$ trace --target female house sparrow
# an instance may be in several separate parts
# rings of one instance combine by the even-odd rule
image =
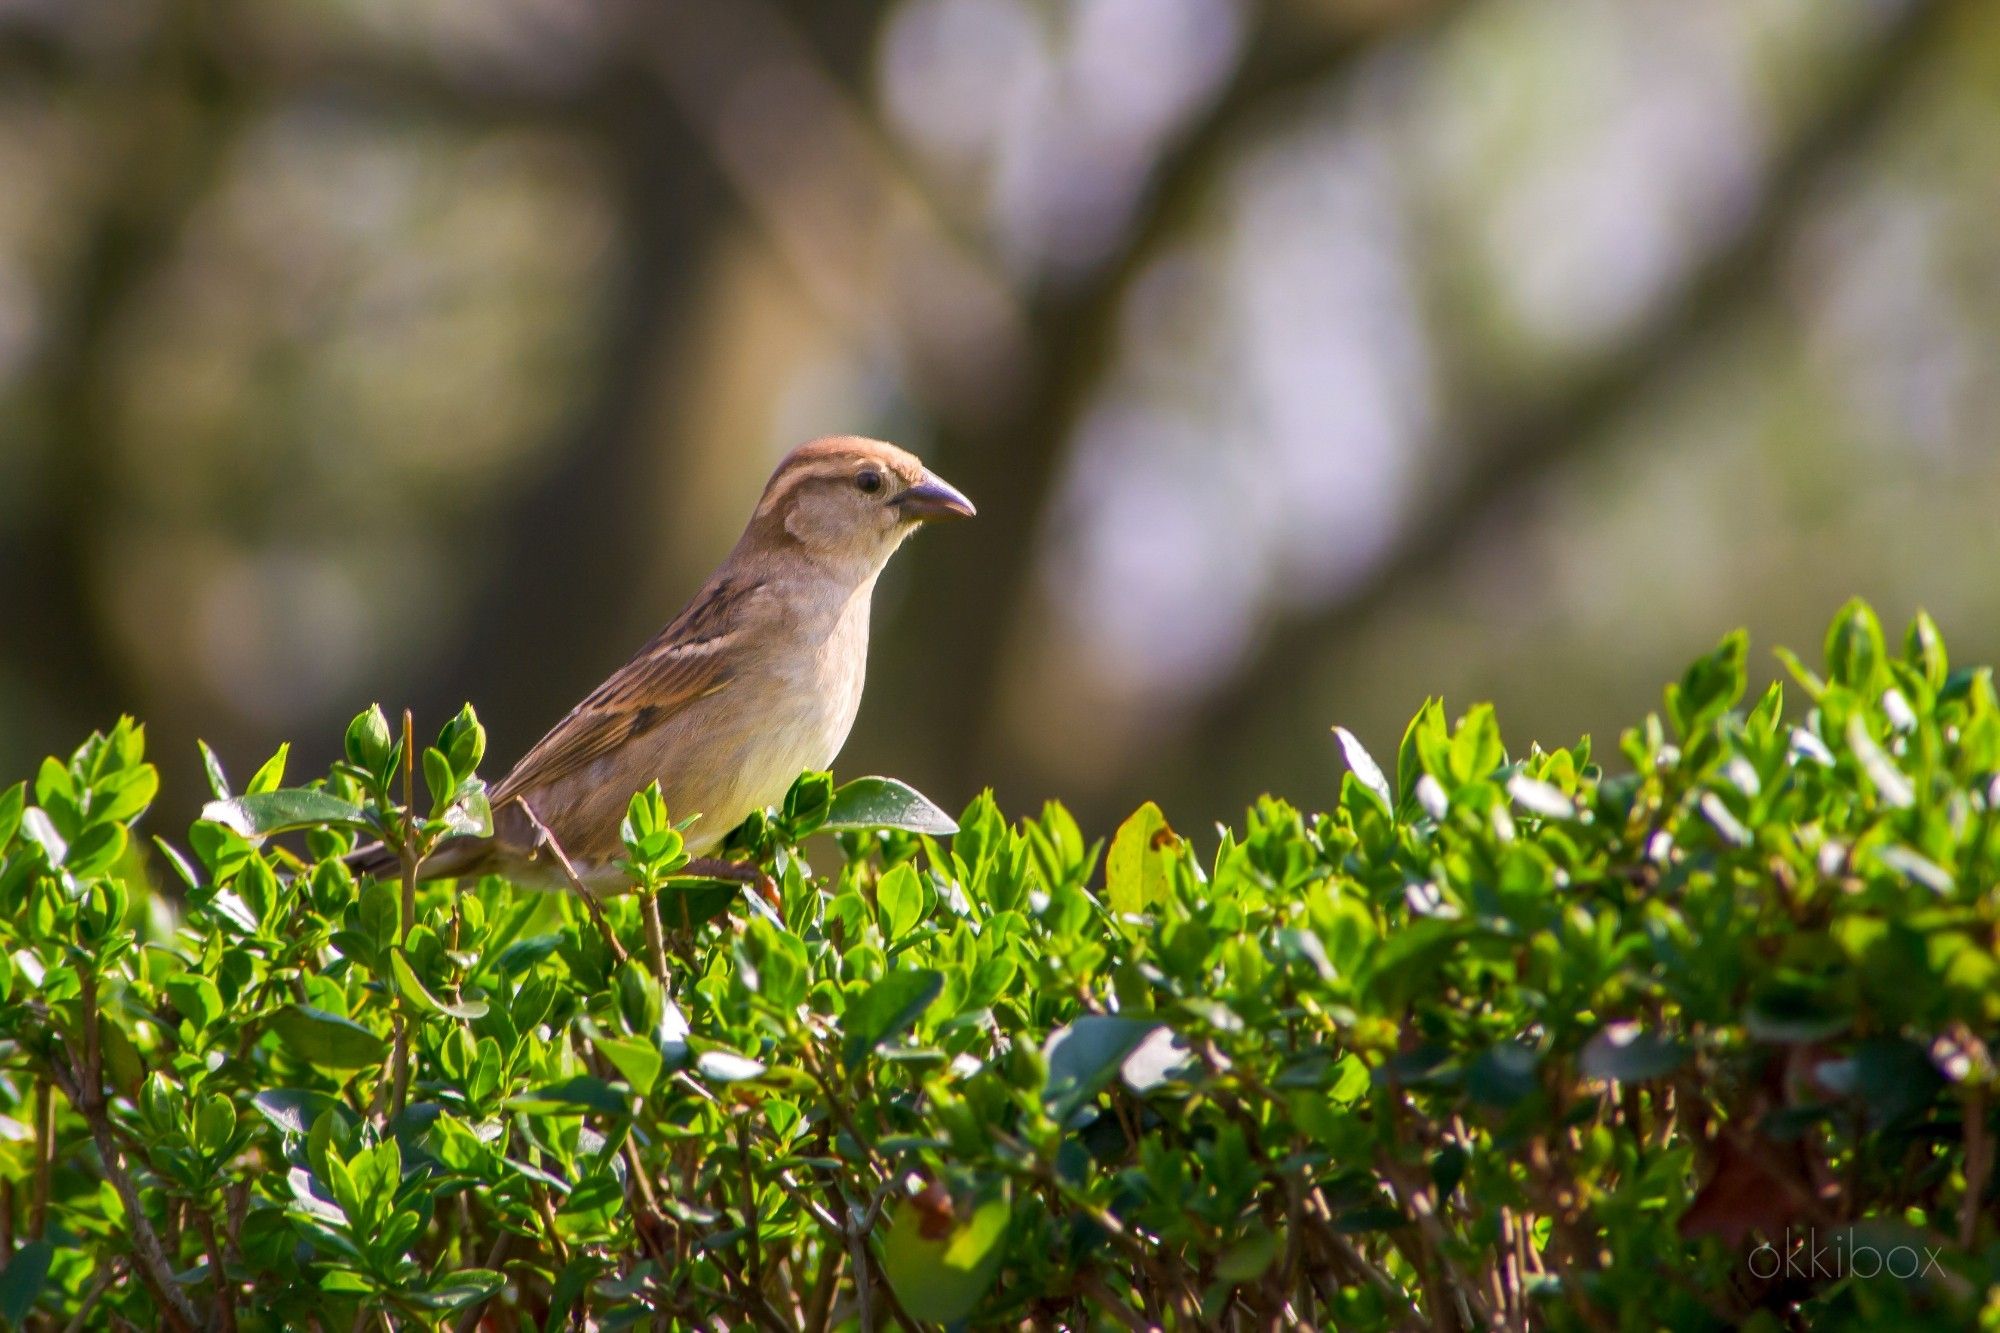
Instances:
[[[921,522],[975,514],[973,503],[899,447],[858,437],[830,437],[799,446],[778,465],[737,545],[683,612],[541,739],[492,791],[493,836],[450,840],[420,868],[424,878],[497,873],[529,886],[559,889],[567,880],[535,825],[544,825],[592,892],[622,889],[620,824],[632,794],[656,780],[672,817],[701,816],[686,833],[686,847],[697,855],[715,846],[749,814],[779,801],[801,771],[829,767],[854,722],[863,690],[872,590],[889,557]],[[395,857],[371,846],[349,860],[358,873],[393,874]]]

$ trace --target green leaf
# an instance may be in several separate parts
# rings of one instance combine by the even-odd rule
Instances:
[[[519,940],[507,946],[494,961],[494,967],[503,975],[511,978],[527,972],[555,953],[561,945],[563,936],[556,934],[543,934]]]
[[[67,848],[62,863],[64,868],[74,875],[82,877],[104,873],[121,858],[129,841],[125,825],[113,823],[99,823],[86,828]]]
[[[1398,749],[1397,766],[1397,809],[1401,810],[1415,800],[1418,781],[1427,773],[1434,775],[1447,769],[1448,745],[1442,701],[1428,697],[1407,728]]]
[[[846,783],[835,791],[822,829],[829,831],[850,831],[874,829],[894,829],[936,836],[946,836],[956,833],[959,825],[944,811],[910,786],[889,777],[863,777]]]
[[[421,755],[421,768],[431,800],[431,818],[441,817],[452,801],[458,788],[458,780],[446,755],[434,747],[427,747]]]
[[[461,781],[471,776],[484,756],[487,742],[486,731],[469,702],[442,730],[439,737],[438,748],[445,753],[456,776]]]
[[[443,1311],[467,1307],[495,1296],[506,1284],[506,1277],[489,1269],[449,1269],[433,1276],[427,1291],[413,1291],[407,1296],[422,1308]]]
[[[1901,809],[1914,805],[1915,792],[1911,781],[1873,738],[1862,715],[1857,712],[1849,716],[1846,729],[1848,746],[1880,801],[1889,807]]]
[[[47,1241],[29,1241],[18,1248],[0,1272],[0,1316],[13,1326],[20,1326],[44,1290],[55,1248]]]
[[[388,1042],[372,1031],[348,1019],[311,1006],[292,1004],[273,1015],[269,1023],[285,1047],[295,1056],[318,1068],[336,1071],[348,1071],[380,1066],[388,1052]]]
[[[615,1085],[600,1079],[586,1076],[578,1076],[558,1083],[547,1085],[510,1099],[508,1104],[518,1109],[538,1112],[588,1110],[621,1117],[629,1111],[629,1101],[624,1092]]]
[[[225,1012],[223,1001],[216,984],[206,975],[188,974],[167,980],[162,987],[178,1011],[198,1032],[207,1028]]]
[[[1012,1213],[1005,1193],[997,1193],[973,1209],[968,1218],[945,1217],[906,1198],[893,1208],[882,1252],[883,1272],[906,1312],[918,1320],[949,1325],[966,1319],[976,1308],[997,1274]]]
[[[1280,1241],[1276,1233],[1259,1225],[1249,1236],[1233,1245],[1216,1258],[1216,1275],[1223,1280],[1236,1283],[1254,1282],[1266,1272],[1279,1253]]]
[[[218,1157],[226,1150],[233,1138],[237,1127],[236,1111],[227,1097],[210,1094],[202,1097],[195,1121],[193,1139],[200,1150],[212,1158]]]
[[[1851,1018],[1825,992],[1816,987],[1779,979],[1762,986],[1752,999],[1745,1013],[1745,1026],[1750,1036],[1760,1041],[1776,1043],[1804,1043],[1822,1040],[1838,1034],[1850,1026]]]
[[[621,1038],[598,1036],[595,1040],[596,1048],[626,1080],[634,1091],[642,1095],[649,1094],[656,1085],[664,1064],[663,1055],[652,1040],[642,1037]]]
[[[550,1290],[548,1313],[543,1325],[543,1333],[560,1333],[571,1326],[571,1315],[578,1299],[582,1297],[594,1279],[611,1266],[608,1261],[593,1255],[584,1254],[573,1257],[560,1271]]]
[[[1096,1095],[1118,1072],[1125,1059],[1161,1024],[1151,1021],[1107,1015],[1089,1015],[1053,1032],[1042,1050],[1048,1073],[1043,1099],[1057,1120],[1067,1119],[1068,1113]]]
[[[343,1104],[326,1092],[298,1089],[267,1089],[257,1093],[251,1098],[252,1106],[268,1121],[283,1133],[303,1138],[310,1133],[313,1123],[321,1116]]]
[[[1169,896],[1170,858],[1177,853],[1180,842],[1157,805],[1149,800],[1122,824],[1113,838],[1106,861],[1107,893],[1114,913],[1141,915],[1149,908],[1166,904]]]
[[[372,773],[381,774],[386,771],[393,744],[387,718],[378,703],[354,718],[346,731],[345,750],[348,759],[359,767]]]
[[[0,793],[0,853],[4,853],[18,832],[26,805],[26,781],[17,781],[14,785]]]
[[[1547,819],[1564,820],[1575,819],[1577,812],[1574,804],[1562,790],[1550,783],[1521,774],[1517,774],[1508,781],[1508,793],[1525,812]]]
[[[1538,1091],[1537,1069],[1540,1057],[1534,1049],[1516,1042],[1506,1041],[1494,1045],[1476,1057],[1467,1068],[1465,1084],[1467,1093],[1475,1100],[1493,1106],[1510,1107]]]
[[[289,743],[281,743],[274,755],[260,767],[246,786],[246,793],[254,795],[272,793],[281,788],[289,754]]]
[[[448,831],[454,835],[479,838],[490,837],[493,831],[493,819],[489,794],[483,781],[469,778],[459,789],[457,794],[442,816]]]
[[[1382,770],[1356,735],[1344,727],[1337,725],[1334,729],[1349,768],[1366,789],[1378,797],[1386,811],[1394,812],[1397,804],[1395,794]]]
[[[943,974],[933,969],[902,969],[888,972],[850,1003],[843,1017],[843,1063],[849,1071],[858,1067],[874,1049],[908,1031],[938,998],[944,986]]]
[[[202,761],[205,775],[212,795],[215,799],[221,800],[228,799],[232,794],[224,769],[219,758],[205,741],[198,740],[197,744]]]
[[[58,830],[46,810],[39,806],[29,806],[22,813],[19,826],[21,836],[41,848],[49,865],[53,867],[61,866],[68,853],[68,842]]]
[[[1746,684],[1747,635],[1740,629],[1728,635],[1715,651],[1692,664],[1677,685],[1670,685],[1665,692],[1666,710],[1682,740],[1689,739],[1722,717],[1740,699]]]
[[[1877,1037],[1861,1041],[1847,1058],[1819,1062],[1813,1071],[1816,1081],[1831,1092],[1860,1100],[1867,1109],[1871,1123],[1878,1127],[1922,1113],[1930,1106],[1945,1083],[1925,1048],[1899,1037]]]
[[[761,1062],[730,1051],[710,1050],[700,1054],[695,1061],[695,1069],[707,1080],[721,1083],[742,1082],[757,1079],[767,1071],[767,1066]]]
[[[617,968],[615,981],[620,1020],[629,1032],[645,1034],[654,1031],[660,1021],[664,1007],[664,994],[657,980],[635,960],[629,958]],[[768,923],[760,920],[751,923],[753,932],[759,925],[770,930]]]
[[[326,826],[368,831],[370,827],[363,809],[323,791],[312,789],[286,789],[206,803],[200,818],[226,826],[248,838],[259,838],[290,830]]]
[[[1448,764],[1451,778],[1461,785],[1489,778],[1506,760],[1494,709],[1490,702],[1474,705],[1461,720],[1451,740]]]
[[[1867,603],[1857,598],[1848,602],[1837,614],[1829,629],[1823,648],[1830,680],[1867,697],[1874,697],[1878,674],[1882,671],[1886,654],[1883,633],[1878,619]]]
[[[443,1014],[467,1020],[483,1017],[490,1008],[484,1000],[449,1002],[441,1000],[431,993],[416,974],[404,951],[399,948],[391,951],[390,956],[392,973],[399,993],[406,1002],[420,1011]]]
[[[93,823],[128,822],[136,818],[148,808],[158,792],[159,782],[157,770],[149,763],[122,771],[120,775],[100,783],[92,792],[89,816]]]
[[[880,923],[884,937],[892,942],[908,934],[923,916],[923,890],[914,868],[908,862],[897,865],[884,874],[878,882],[876,893]]]
[[[831,810],[834,790],[831,774],[810,771],[801,774],[785,795],[781,812],[784,823],[798,839],[822,828]]]

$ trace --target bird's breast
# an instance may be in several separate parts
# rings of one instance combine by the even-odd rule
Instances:
[[[829,768],[845,742],[858,712],[865,681],[867,642],[867,608],[864,600],[856,613],[839,616],[823,626],[805,625],[788,651],[769,653],[754,673],[756,681],[738,680],[713,699],[726,707],[727,717],[716,720],[727,741],[717,748],[731,757],[703,821],[718,835],[755,810],[778,804],[801,771]]]

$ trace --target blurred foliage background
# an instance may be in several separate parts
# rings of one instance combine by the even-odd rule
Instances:
[[[12,774],[126,709],[148,719],[170,793],[197,793],[197,733],[246,774],[283,737],[330,745],[370,698],[438,723],[469,698],[491,726],[496,773],[677,608],[731,541],[773,460],[805,437],[854,430],[907,444],[979,501],[977,522],[923,537],[884,580],[870,695],[840,768],[901,774],[952,808],[990,782],[1014,809],[1055,793],[1099,822],[1151,795],[1190,828],[1271,787],[1308,802],[1333,799],[1336,720],[1388,753],[1425,694],[1498,700],[1513,745],[1567,742],[1653,704],[1657,679],[1735,624],[1806,647],[1848,593],[1871,596],[1893,623],[1925,604],[1971,657],[2000,650],[2000,583],[1991,576],[2000,491],[2000,5],[1956,0],[0,0],[0,772]]]

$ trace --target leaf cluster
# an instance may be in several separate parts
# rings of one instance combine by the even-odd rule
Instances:
[[[634,796],[623,830],[632,893],[597,901],[486,880],[418,884],[413,870],[443,840],[489,827],[479,723],[468,708],[422,749],[374,708],[357,718],[332,773],[288,787],[282,750],[239,793],[207,755],[214,801],[180,847],[133,831],[158,785],[129,720],[0,795],[0,1320],[43,1327],[864,1329],[921,1326],[1428,1329],[1960,1328],[2000,1323],[1993,1044],[2000,1013],[2000,707],[1988,669],[1953,669],[1928,618],[1894,647],[1858,602],[1836,618],[1817,670],[1787,656],[1793,683],[1748,698],[1742,635],[1695,663],[1604,763],[1589,744],[1509,754],[1492,709],[1424,706],[1386,769],[1341,731],[1349,770],[1315,813],[1267,797],[1202,852],[1151,804],[1096,842],[1058,805],[1012,822],[984,795],[954,820],[899,782],[810,774],[732,839],[749,881],[697,878],[656,788]],[[1922,1257],[1915,1276],[1792,1264],[1803,1236]],[[356,878],[345,858],[362,840],[384,843],[400,871]]]

